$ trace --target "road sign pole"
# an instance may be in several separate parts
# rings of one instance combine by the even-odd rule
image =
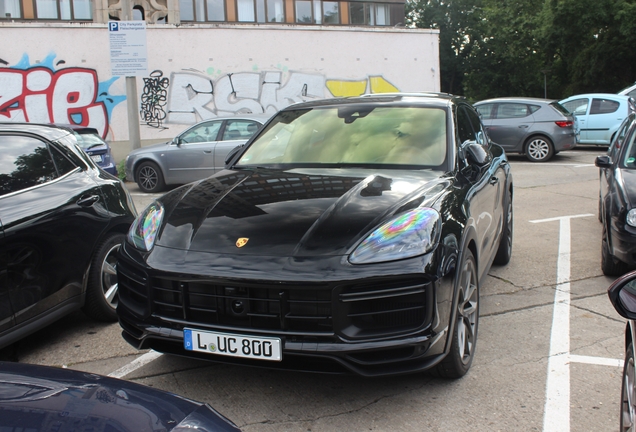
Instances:
[[[135,76],[126,76],[126,84],[127,106],[129,136],[129,140],[132,145],[132,149],[136,149],[141,147],[140,141],[139,112],[137,89],[137,82]],[[133,19],[132,6],[130,0],[122,0],[122,21],[132,21]]]

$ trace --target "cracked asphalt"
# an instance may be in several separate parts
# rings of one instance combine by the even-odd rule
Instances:
[[[571,219],[570,270],[570,354],[575,358],[623,359],[624,320],[613,310],[605,291],[613,279],[603,276],[600,267],[601,226],[597,219],[598,189],[598,170],[593,164],[596,156],[604,153],[605,149],[592,147],[559,153],[549,163],[533,164],[520,156],[510,155],[515,184],[513,258],[508,266],[492,268],[480,288],[480,323],[476,357],[469,374],[457,381],[434,378],[425,374],[376,379],[276,371],[222,365],[169,356],[162,356],[129,374],[124,378],[209,403],[245,431],[541,431],[543,427],[552,317],[557,279],[560,222],[529,223],[541,219],[588,214],[592,216]],[[18,361],[66,367],[103,374],[112,373],[142,355],[122,340],[118,324],[95,323],[78,312],[23,340],[17,349]],[[609,431],[618,429],[621,367],[574,361],[570,361],[570,429],[574,431]],[[139,210],[153,197],[141,194],[134,185],[128,184]]]

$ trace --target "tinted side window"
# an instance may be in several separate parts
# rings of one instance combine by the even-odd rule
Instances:
[[[470,122],[472,126],[472,128],[475,133],[475,139],[478,144],[482,145],[486,144],[484,133],[482,129],[482,125],[479,116],[472,110],[468,108],[464,108],[466,112]]]
[[[457,132],[460,145],[467,141],[475,141],[476,137],[472,127],[470,119],[467,114],[465,109],[462,107],[458,107],[457,112]]]
[[[611,100],[594,98],[591,105],[590,114],[603,114],[610,113],[614,112],[618,110],[620,104],[618,102]]]
[[[513,118],[520,118],[528,116],[530,113],[527,106],[528,105],[516,103],[505,103],[503,104],[499,104],[497,108],[497,112],[496,116],[498,119]]]
[[[35,138],[24,136],[0,135],[0,195],[6,194],[47,182],[57,177],[56,169],[47,144]]]
[[[62,176],[74,170],[77,167],[56,148],[54,146],[50,146],[51,155],[53,159],[55,165],[60,176]]]

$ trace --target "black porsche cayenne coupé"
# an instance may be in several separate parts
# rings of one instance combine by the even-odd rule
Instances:
[[[473,108],[461,98],[437,94],[391,94],[316,101],[293,105],[279,112],[244,147],[230,154],[226,169],[211,177],[173,190],[147,207],[135,221],[119,254],[119,317],[125,339],[134,346],[215,361],[328,372],[351,372],[367,376],[407,373],[430,369],[445,377],[462,377],[468,370],[475,354],[479,312],[479,285],[492,263],[507,264],[512,250],[512,178],[504,150],[489,141]]]

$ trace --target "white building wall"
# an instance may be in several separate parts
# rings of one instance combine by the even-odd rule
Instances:
[[[170,139],[189,125],[204,119],[241,112],[274,112],[292,103],[312,99],[394,91],[440,91],[438,30],[391,28],[272,26],[222,24],[189,26],[149,25],[147,31],[148,77],[137,77],[140,129],[142,144]],[[97,127],[113,145],[116,159],[122,159],[129,152],[125,77],[111,76],[109,38],[106,24],[50,24],[0,23],[3,45],[0,51],[0,121],[65,122],[82,123]]]

